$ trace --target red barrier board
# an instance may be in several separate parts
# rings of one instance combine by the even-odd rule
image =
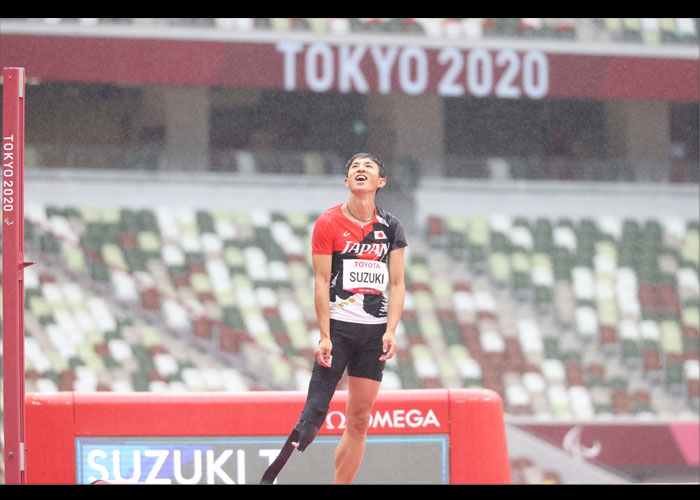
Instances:
[[[283,443],[300,414],[307,394],[298,392],[200,393],[189,394],[121,393],[66,393],[30,394],[26,397],[27,438],[27,482],[31,484],[68,484],[93,482],[97,480],[176,484],[181,483],[256,483]],[[465,484],[510,484],[510,472],[501,401],[497,393],[482,389],[381,391],[373,409],[365,457],[357,482],[404,484],[415,482]],[[288,477],[279,480],[304,484],[311,479],[304,474],[324,475],[318,468],[332,466],[332,452],[344,428],[345,391],[338,391],[334,397],[325,423],[313,444],[291,464]],[[333,478],[327,475],[319,479],[329,482]]]

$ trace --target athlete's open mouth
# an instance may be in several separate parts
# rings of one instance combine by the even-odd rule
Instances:
[[[367,177],[365,175],[361,174],[359,175],[357,175],[355,179],[357,180],[355,181],[366,181],[367,179]]]

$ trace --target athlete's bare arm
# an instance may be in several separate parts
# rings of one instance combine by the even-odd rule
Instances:
[[[383,337],[383,350],[385,354],[378,359],[382,360],[387,360],[393,357],[397,348],[397,344],[395,338],[395,331],[402,313],[404,302],[405,293],[404,270],[404,248],[400,248],[392,251],[389,255],[388,265],[389,271],[389,289],[388,298],[387,327],[385,335]]]
[[[330,367],[330,359],[332,347],[330,336],[330,282],[332,262],[332,255],[313,255],[312,260],[315,281],[314,290],[314,298],[315,308],[321,336],[320,341],[315,353],[316,358],[321,366]]]

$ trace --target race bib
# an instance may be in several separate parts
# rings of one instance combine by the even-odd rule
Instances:
[[[377,295],[381,294],[386,290],[388,282],[388,274],[387,265],[382,262],[359,259],[345,259],[343,263],[343,289],[352,293],[371,294]]]

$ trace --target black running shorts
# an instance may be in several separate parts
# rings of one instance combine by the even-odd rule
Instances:
[[[342,376],[342,372],[347,366],[347,372],[349,376],[372,379],[381,382],[385,361],[378,360],[383,354],[382,338],[386,330],[386,324],[360,324],[331,320],[330,327],[330,333],[332,345],[332,363],[331,370],[340,370]]]
[[[386,361],[378,360],[384,354],[383,349],[382,338],[386,330],[386,324],[363,324],[344,322],[331,319],[330,324],[330,336],[332,344],[332,359],[330,368],[321,366],[315,359],[308,391],[307,399],[301,419],[309,421],[320,427],[323,423],[332,397],[341,378],[346,368],[349,376],[369,379],[381,382]]]

